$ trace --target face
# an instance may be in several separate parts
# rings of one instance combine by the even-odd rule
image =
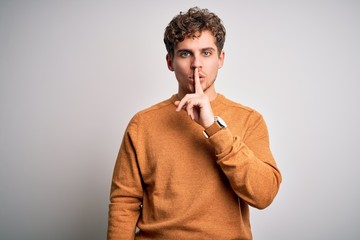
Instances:
[[[215,38],[210,31],[205,30],[195,38],[185,38],[182,42],[178,43],[174,50],[174,56],[172,59],[169,54],[166,57],[169,70],[174,71],[176,77],[178,82],[178,97],[182,98],[189,93],[194,93],[194,71],[197,67],[199,70],[200,82],[204,92],[211,100],[215,98],[216,94],[214,84],[219,69],[223,66],[224,58],[224,52],[219,53],[215,42]]]

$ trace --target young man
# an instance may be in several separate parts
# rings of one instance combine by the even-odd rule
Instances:
[[[191,8],[188,12],[179,14],[170,22],[165,31],[164,40],[168,52],[166,59],[169,70],[174,71],[178,84],[178,93],[166,100],[136,114],[129,123],[124,136],[114,170],[109,209],[108,239],[238,239],[252,239],[249,216],[249,205],[261,209],[266,207],[272,202],[278,191],[281,180],[281,176],[269,148],[268,134],[265,122],[259,113],[249,108],[233,102],[216,92],[214,84],[218,71],[223,65],[225,55],[223,49],[225,38],[225,29],[217,16],[205,9]],[[138,230],[135,235],[136,226]]]

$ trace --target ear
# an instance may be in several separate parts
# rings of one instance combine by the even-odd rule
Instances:
[[[168,68],[170,71],[174,71],[173,62],[171,57],[168,53],[166,56],[166,60]]]
[[[222,50],[219,56],[218,68],[220,68],[218,69],[222,68],[222,67],[224,63],[225,56],[225,52],[223,51]]]

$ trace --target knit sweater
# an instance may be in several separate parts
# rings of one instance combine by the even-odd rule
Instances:
[[[177,99],[176,94],[166,100],[136,114],[129,123],[125,132],[114,169],[110,197],[108,235],[108,240],[123,239],[168,239],[217,239],[252,239],[249,215],[249,205],[261,209],[267,207],[273,200],[278,191],[282,178],[270,150],[267,128],[262,116],[252,109],[226,99],[223,95],[219,94],[211,103],[214,114],[221,117],[227,123],[227,128],[220,130],[208,138],[203,135],[203,127],[191,120],[185,111],[176,112],[174,103]],[[136,225],[140,231],[135,235]]]

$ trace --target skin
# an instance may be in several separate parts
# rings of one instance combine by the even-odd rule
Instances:
[[[168,53],[166,59],[169,70],[174,72],[178,82],[178,98],[182,100],[175,102],[176,108],[178,112],[184,109],[190,117],[193,120],[205,128],[210,127],[214,122],[214,116],[210,102],[215,99],[217,95],[214,84],[219,69],[223,66],[225,53],[221,50],[220,54],[215,43],[215,38],[210,31],[206,30],[191,38],[186,38],[181,42],[178,43],[174,50],[174,56],[172,59]]]

